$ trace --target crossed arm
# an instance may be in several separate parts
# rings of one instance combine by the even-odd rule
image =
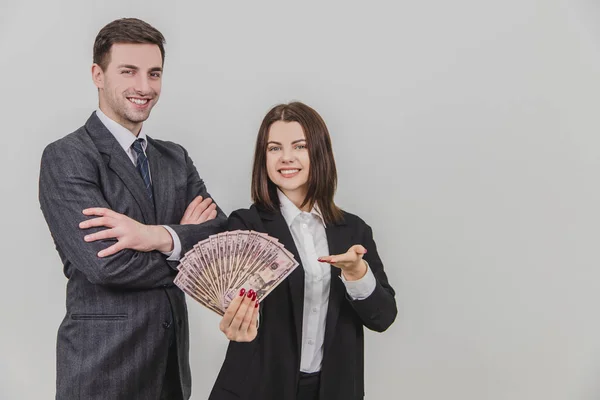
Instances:
[[[97,208],[88,208],[82,211],[84,215],[98,217],[80,222],[79,227],[84,230],[95,228],[105,227],[106,229],[84,236],[84,241],[89,242],[111,239],[118,240],[113,245],[98,252],[98,257],[107,257],[125,249],[129,249],[144,252],[148,252],[156,250],[165,253],[173,251],[173,239],[171,235],[162,225],[145,225],[107,208],[95,207]],[[197,196],[188,206],[181,220],[180,225],[200,224],[215,219],[217,215],[216,205],[210,197],[205,199],[201,196]]]
[[[171,249],[172,241],[168,232],[161,226],[147,226],[112,210],[105,197],[98,179],[98,165],[90,160],[90,156],[78,147],[55,142],[47,147],[42,155],[39,186],[39,198],[42,211],[64,262],[81,271],[91,283],[114,287],[144,289],[172,283],[174,265],[159,251]],[[187,191],[189,205],[179,225],[168,225],[178,234],[184,252],[198,241],[222,230],[226,221],[224,213],[209,199],[209,195],[193,164],[186,153],[188,175],[187,180]],[[85,212],[97,216],[96,221],[88,226],[86,222],[80,228],[80,223],[88,218],[82,211],[92,209]]]

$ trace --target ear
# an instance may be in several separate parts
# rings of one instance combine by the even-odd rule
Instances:
[[[102,89],[104,86],[104,73],[102,69],[98,64],[94,63],[92,66],[91,70],[92,74],[92,79],[94,83],[94,84],[98,89]]]

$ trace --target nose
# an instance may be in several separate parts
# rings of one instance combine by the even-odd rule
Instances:
[[[144,74],[137,74],[135,84],[135,88],[134,88],[138,94],[145,95],[150,93],[151,89],[148,76]]]
[[[289,149],[284,147],[282,150],[281,155],[281,161],[285,163],[289,163],[293,161],[294,161],[294,159],[293,152]]]

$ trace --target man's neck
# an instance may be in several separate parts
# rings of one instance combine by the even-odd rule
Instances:
[[[129,121],[124,120],[117,115],[117,114],[113,112],[111,108],[104,105],[100,101],[99,107],[102,112],[109,118],[113,121],[117,123],[130,131],[133,135],[137,137],[141,130],[143,124],[142,122],[136,123]]]

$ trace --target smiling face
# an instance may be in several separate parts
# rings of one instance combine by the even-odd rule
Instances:
[[[291,200],[296,204],[302,204],[307,193],[308,182],[310,169],[310,162],[306,139],[302,126],[297,122],[276,121],[270,126],[268,136],[266,160],[267,173],[270,180]]]
[[[154,44],[122,43],[116,43],[111,46],[110,55],[110,61],[104,70],[98,64],[94,64],[92,68],[93,81],[99,90],[100,109],[110,118],[131,131],[136,136],[139,132],[143,123],[149,116],[151,110],[158,100],[161,90],[163,61],[161,52],[158,46]]]
[[[324,121],[314,109],[300,102],[294,102],[287,104],[280,104],[272,108],[263,119],[257,135],[253,161],[251,193],[252,200],[257,207],[266,211],[279,212],[280,200],[277,192],[279,188],[301,211],[310,211],[314,206],[318,207],[326,223],[341,221],[343,217],[342,211],[335,204],[333,199],[337,185],[337,174],[330,136]]]

